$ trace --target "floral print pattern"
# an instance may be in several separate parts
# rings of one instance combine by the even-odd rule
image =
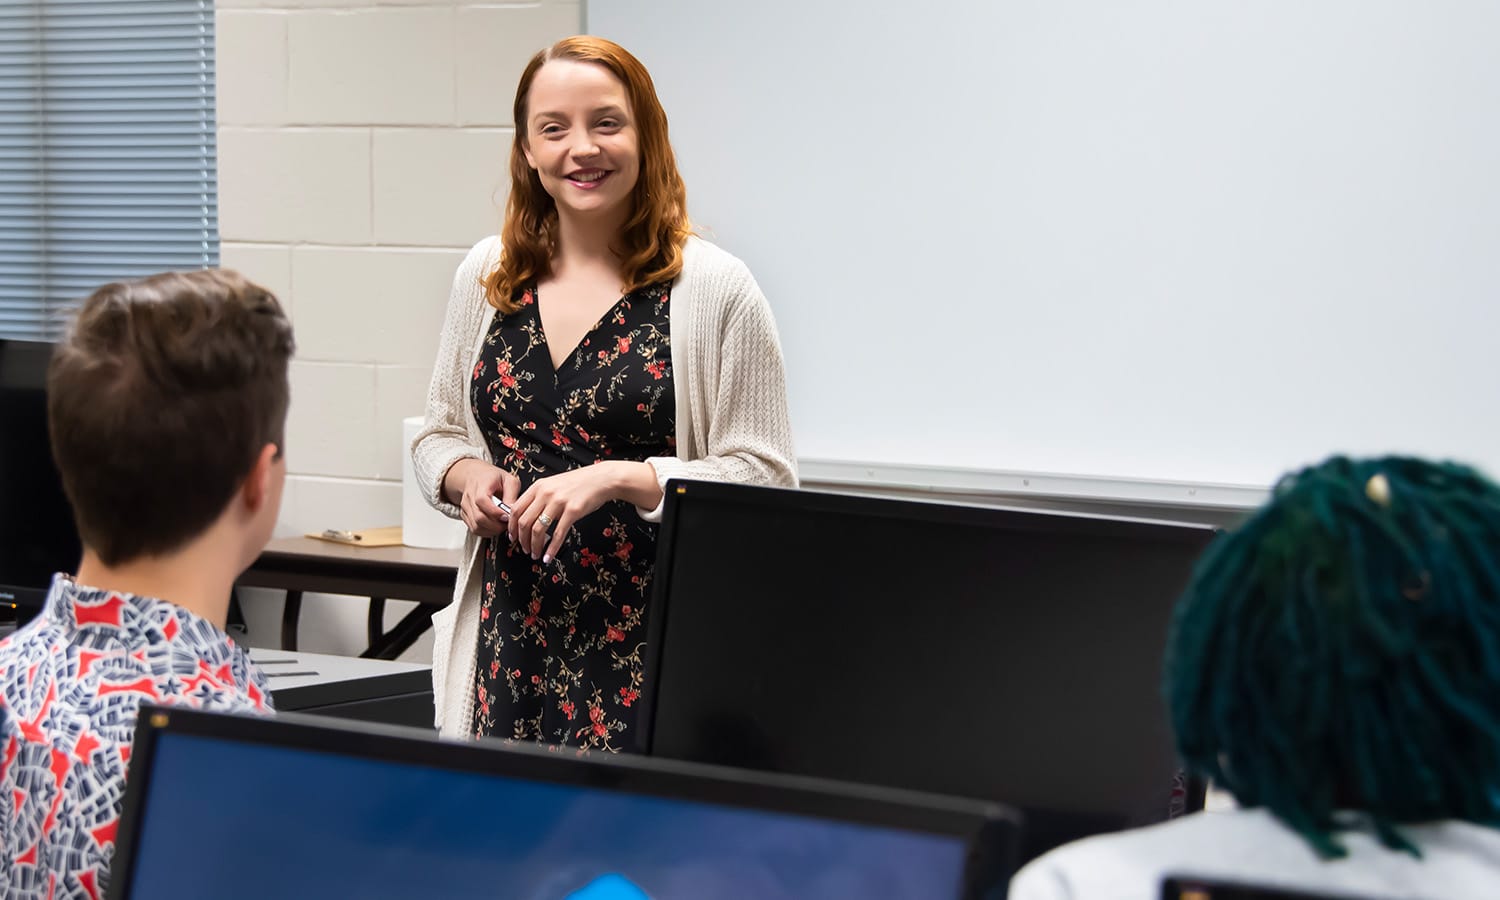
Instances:
[[[655,559],[656,525],[642,521],[629,502],[613,501],[578,521],[550,565],[528,557],[503,534],[485,543],[472,734],[614,751],[628,747],[642,691],[646,609]],[[521,291],[517,313],[496,315],[471,377],[471,403],[496,465],[517,474],[524,488],[541,478],[604,460],[641,460],[675,453],[675,413],[668,315],[669,285],[653,285],[625,295],[587,334],[555,372],[538,311],[536,288]]]

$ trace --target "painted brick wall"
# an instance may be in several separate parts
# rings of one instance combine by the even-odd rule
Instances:
[[[576,0],[510,4],[364,0],[218,0],[216,8],[221,262],[270,287],[290,309],[300,346],[291,371],[293,399],[288,428],[288,481],[278,534],[296,534],[330,527],[357,528],[400,523],[401,418],[420,414],[452,273],[469,246],[498,229],[511,127],[510,106],[516,80],[532,52],[581,28],[581,10]],[[352,654],[363,647],[363,603],[313,595],[303,605],[301,649]],[[252,590],[244,599],[254,644],[275,644],[280,610],[278,594]],[[407,655],[419,659],[431,652],[424,642]],[[405,610],[391,604],[389,623]]]

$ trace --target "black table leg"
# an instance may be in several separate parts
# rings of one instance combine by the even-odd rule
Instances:
[[[381,597],[371,596],[369,602],[367,617],[367,646],[374,647],[384,635],[384,623],[385,599]]]
[[[414,644],[421,634],[430,628],[434,607],[422,604],[411,610],[389,631],[378,636],[360,656],[364,658],[394,660],[403,652]]]
[[[289,590],[286,594],[283,612],[281,632],[281,649],[289,651],[297,651],[297,640],[298,622],[303,594],[301,590]]]
[[[234,638],[244,646],[248,648],[248,628],[239,599],[237,587],[231,587],[230,598],[226,616],[225,632]]]

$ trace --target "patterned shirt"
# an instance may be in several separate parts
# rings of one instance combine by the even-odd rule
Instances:
[[[84,587],[59,574],[54,580],[42,615],[0,643],[0,861],[0,898],[23,900],[70,897],[100,900],[105,894],[138,708],[142,702],[268,715],[273,708],[265,677],[222,630],[186,609],[164,601]]]

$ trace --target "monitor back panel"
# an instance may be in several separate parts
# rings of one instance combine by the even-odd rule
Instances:
[[[1081,833],[1157,821],[1195,803],[1179,774],[1161,693],[1161,659],[1171,610],[1211,532],[1207,527],[1111,520],[720,485],[684,484],[671,489],[652,615],[650,708],[653,722],[649,751],[655,755],[997,800],[1027,810],[1031,853]]]

